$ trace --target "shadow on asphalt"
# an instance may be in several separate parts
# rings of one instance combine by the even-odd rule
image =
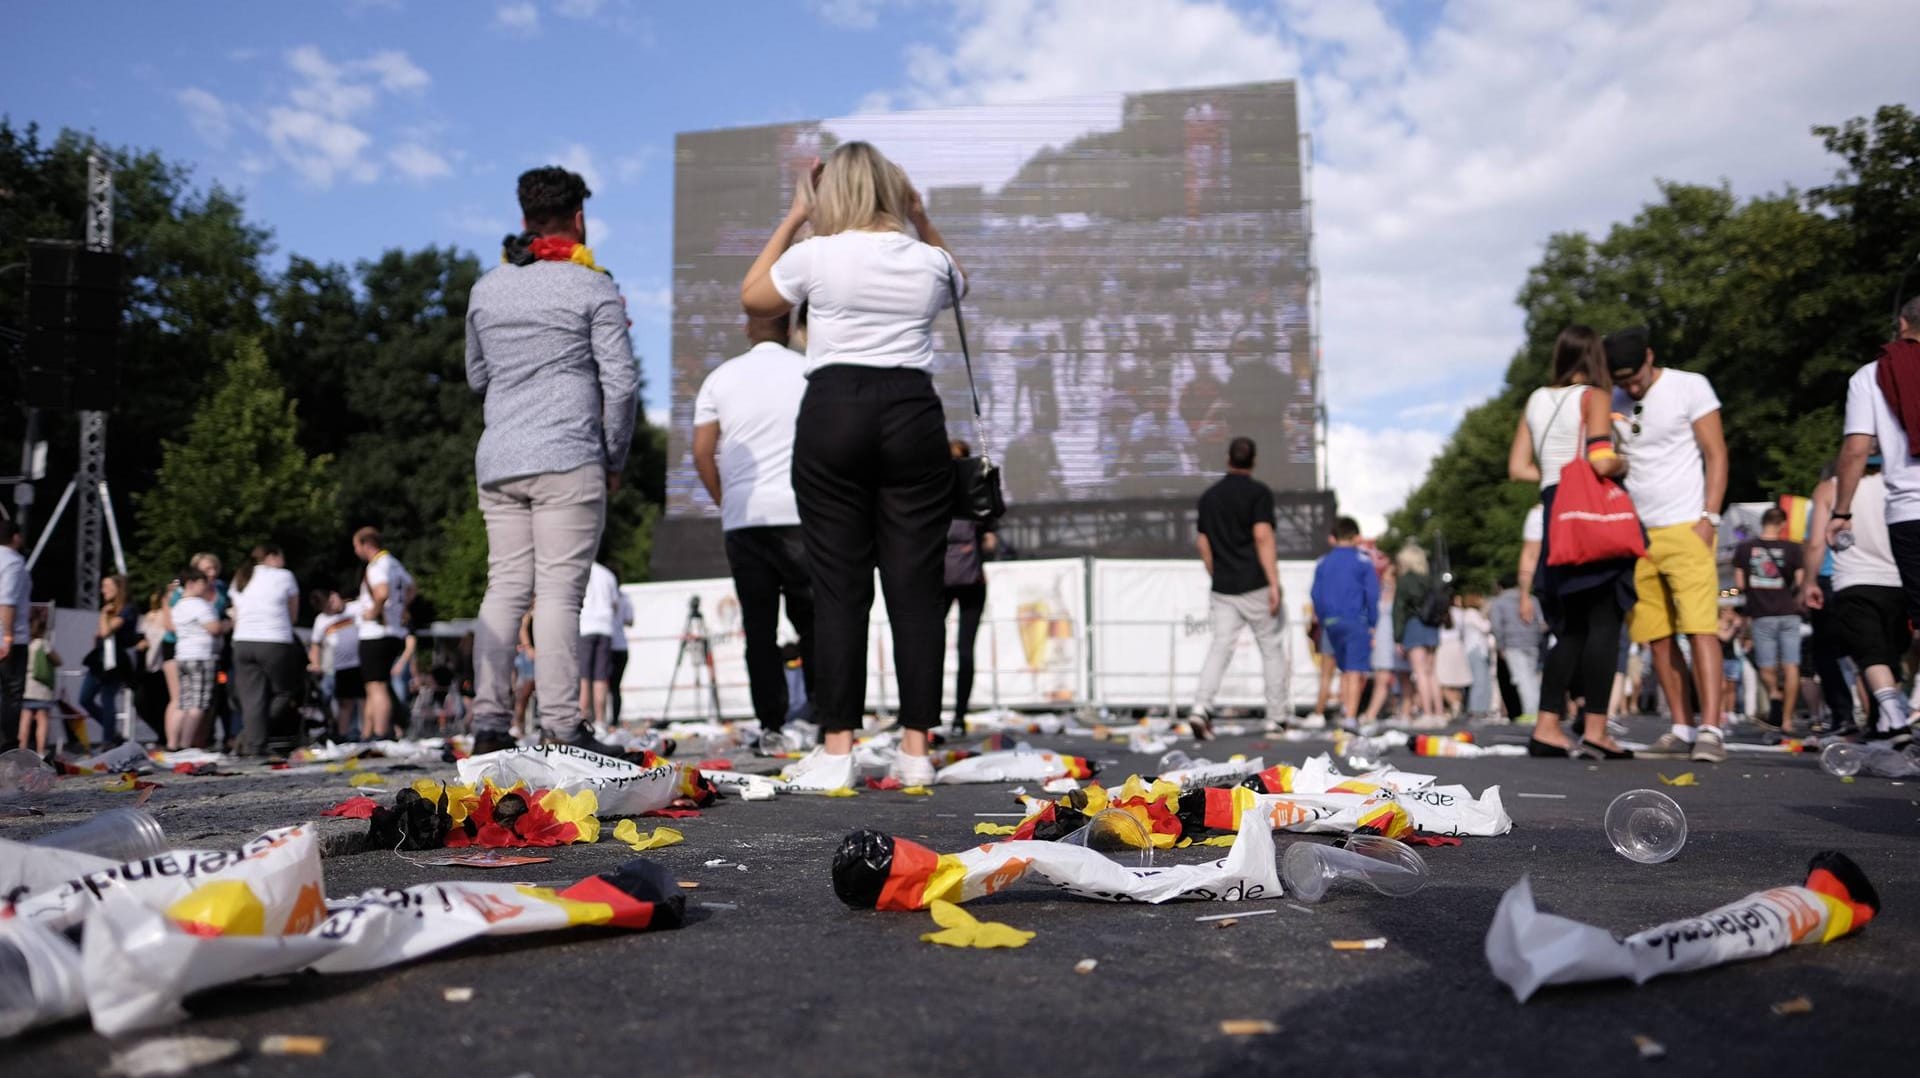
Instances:
[[[1907,837],[1920,837],[1920,813],[1915,812],[1914,799],[1878,798],[1862,798],[1835,805],[1801,804],[1786,806],[1795,813],[1842,826],[1856,832]]]

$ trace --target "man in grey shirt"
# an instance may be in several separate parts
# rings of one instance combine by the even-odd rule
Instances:
[[[0,518],[0,752],[14,747],[23,703],[28,667],[31,586],[30,575],[23,554],[24,534],[14,520]]]
[[[526,233],[506,239],[506,262],[487,273],[472,288],[467,315],[467,377],[483,398],[484,426],[476,454],[476,477],[489,540],[489,578],[475,639],[474,754],[512,747],[510,678],[521,618],[534,598],[535,676],[540,722],[549,739],[617,756],[583,725],[578,694],[579,610],[604,525],[606,502],[624,468],[634,427],[638,375],[631,349],[624,303],[609,274],[597,267],[586,244],[584,201],[591,194],[581,177],[556,166],[524,172],[517,185]]]
[[[1530,610],[1523,612],[1520,593],[1513,575],[1508,573],[1501,579],[1502,590],[1490,604],[1489,617],[1496,648],[1507,667],[1510,677],[1522,703],[1522,715],[1538,714],[1541,684],[1540,657],[1545,641],[1546,631],[1543,619]]]

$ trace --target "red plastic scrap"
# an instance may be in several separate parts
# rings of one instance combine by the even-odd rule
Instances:
[[[1429,835],[1414,835],[1405,837],[1402,841],[1409,845],[1431,847],[1458,846],[1462,844],[1461,838],[1453,836]]]
[[[357,819],[370,819],[378,806],[376,800],[363,795],[354,797],[329,807],[321,812],[321,816]]]
[[[734,767],[732,760],[727,758],[714,758],[700,761],[696,766],[703,771],[731,771]]]

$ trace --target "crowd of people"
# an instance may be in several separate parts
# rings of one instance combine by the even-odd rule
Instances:
[[[1785,506],[1771,506],[1730,551],[1732,589],[1723,589],[1718,558],[1728,466],[1717,395],[1705,376],[1661,365],[1644,326],[1602,335],[1587,326],[1569,326],[1556,341],[1550,382],[1528,398],[1508,457],[1510,479],[1539,486],[1539,503],[1526,519],[1520,559],[1493,600],[1451,593],[1449,572],[1433,572],[1421,547],[1410,542],[1392,559],[1364,548],[1354,521],[1341,517],[1331,530],[1332,551],[1317,565],[1307,628],[1323,677],[1316,709],[1355,724],[1376,720],[1391,697],[1416,729],[1471,715],[1528,720],[1532,756],[1619,759],[1636,755],[1617,741],[1609,721],[1631,711],[1662,707],[1670,727],[1639,754],[1720,762],[1749,667],[1758,674],[1756,721],[1777,731],[1908,741],[1910,702],[1900,685],[1920,610],[1920,467],[1909,454],[1908,428],[1920,422],[1920,296],[1902,306],[1894,340],[1850,382],[1843,445],[1811,499],[1782,499],[1804,513],[1805,543],[1788,538],[1792,521]]]

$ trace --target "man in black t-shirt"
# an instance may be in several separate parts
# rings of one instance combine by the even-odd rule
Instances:
[[[1281,593],[1277,573],[1273,498],[1269,487],[1252,478],[1256,446],[1250,438],[1236,436],[1228,447],[1228,474],[1204,493],[1199,501],[1197,548],[1211,576],[1210,613],[1212,640],[1200,677],[1190,723],[1196,740],[1210,740],[1212,706],[1242,626],[1251,630],[1262,659],[1269,720],[1278,724],[1289,718],[1288,672],[1284,653]]]
[[[1789,725],[1798,696],[1801,655],[1801,618],[1798,599],[1802,583],[1803,553],[1801,545],[1780,535],[1787,518],[1785,512],[1776,505],[1763,514],[1761,536],[1738,544],[1733,561],[1736,586],[1745,597],[1745,615],[1750,621],[1755,663],[1770,700],[1767,722],[1775,727]]]

